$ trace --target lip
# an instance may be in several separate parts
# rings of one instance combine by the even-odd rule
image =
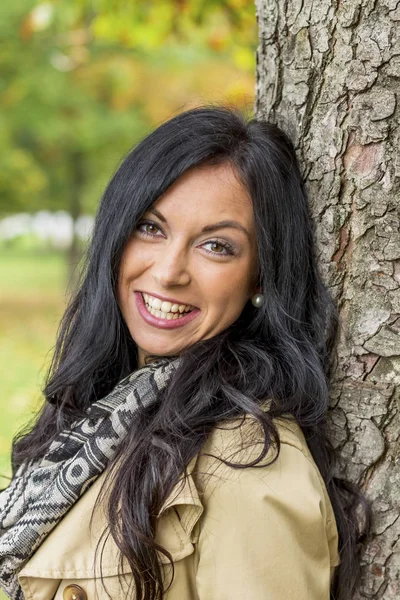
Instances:
[[[184,316],[174,320],[163,319],[156,317],[149,312],[146,307],[141,292],[136,291],[134,292],[137,308],[139,313],[145,322],[150,325],[163,329],[173,329],[182,327],[197,317],[197,315],[201,312],[199,308],[195,308]],[[155,296],[162,300],[159,296]]]
[[[163,297],[155,293],[151,293],[147,292],[144,290],[137,290],[142,294],[147,294],[151,296],[155,297],[163,301],[171,302],[171,304],[175,304],[182,305],[184,304],[188,306],[192,306],[195,308],[192,304],[186,302],[182,302],[182,300],[179,300],[167,297]]]

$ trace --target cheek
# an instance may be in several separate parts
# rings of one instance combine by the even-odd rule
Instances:
[[[123,254],[121,259],[117,284],[117,297],[120,308],[124,313],[124,305],[127,303],[129,295],[129,290],[130,282],[135,278],[135,274],[140,262],[135,259],[135,261],[131,260],[133,255],[131,245],[128,245]]]
[[[118,288],[122,290],[125,287],[143,271],[146,267],[146,258],[135,240],[131,240],[126,246],[121,258],[118,281]]]
[[[224,273],[219,273],[212,277],[205,277],[204,282],[204,289],[209,300],[215,307],[219,311],[234,313],[240,313],[248,298],[249,292],[249,275],[246,269],[235,268],[226,270]]]
[[[126,321],[128,314],[128,291],[124,285],[123,284],[121,279],[119,279],[117,289],[117,303],[125,321]]]
[[[126,259],[123,257],[121,261],[120,267],[118,275],[117,286],[117,295],[119,303],[123,302],[125,297],[127,293],[126,286],[126,274],[127,268]]]

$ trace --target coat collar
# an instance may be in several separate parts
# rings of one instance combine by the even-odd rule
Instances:
[[[95,572],[100,573],[100,557],[94,562],[95,548],[101,538],[99,556],[105,539],[100,537],[107,527],[102,505],[95,511],[91,529],[90,522],[94,504],[104,482],[105,473],[103,473],[56,526],[36,551],[20,572],[19,578],[25,597],[46,600],[53,597],[61,579],[72,579],[93,578]],[[188,464],[186,478],[182,477],[167,498],[159,512],[155,541],[169,551],[175,562],[192,553],[198,537],[196,525],[203,511],[203,506],[193,479],[192,474],[197,459],[197,455]],[[101,560],[102,576],[118,575],[119,550],[110,535],[105,542]],[[124,559],[121,573],[130,573],[130,568],[128,562]],[[160,553],[159,558],[162,564],[169,563],[167,557]]]
[[[99,563],[94,563],[94,553],[98,542],[106,527],[106,519],[100,507],[95,511],[91,530],[89,525],[93,510],[94,503],[104,482],[104,472],[71,509],[44,541],[20,572],[19,578],[26,600],[51,600],[54,596],[61,579],[71,579],[94,578],[94,569],[99,572]],[[168,550],[175,562],[193,553],[199,530],[196,526],[204,510],[193,476],[193,472],[200,455],[196,455],[189,463],[186,470],[186,477],[182,476],[165,501],[159,513],[155,541]],[[119,551],[110,535],[105,543],[101,563],[103,576],[118,575]],[[219,455],[222,448],[229,447],[236,429],[214,436],[216,445],[211,448]],[[282,421],[283,427],[300,435],[300,429],[291,415],[287,415],[287,419]],[[130,573],[129,565],[124,561],[122,567],[122,573]],[[169,563],[168,559],[160,553],[159,557],[162,564]],[[100,544],[100,551],[104,541],[104,537]]]

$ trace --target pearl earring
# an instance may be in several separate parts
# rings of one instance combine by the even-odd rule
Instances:
[[[251,301],[254,307],[259,308],[261,307],[264,301],[264,295],[262,294],[254,294],[251,299]]]

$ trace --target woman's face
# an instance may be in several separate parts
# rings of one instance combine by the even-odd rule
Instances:
[[[231,325],[239,316],[247,301],[256,290],[254,286],[257,267],[257,254],[253,208],[249,193],[239,181],[230,164],[214,166],[205,165],[191,169],[178,179],[154,204],[143,216],[123,252],[118,281],[118,301],[124,319],[139,350],[139,366],[143,366],[146,355],[175,356],[196,342],[213,337]]]

